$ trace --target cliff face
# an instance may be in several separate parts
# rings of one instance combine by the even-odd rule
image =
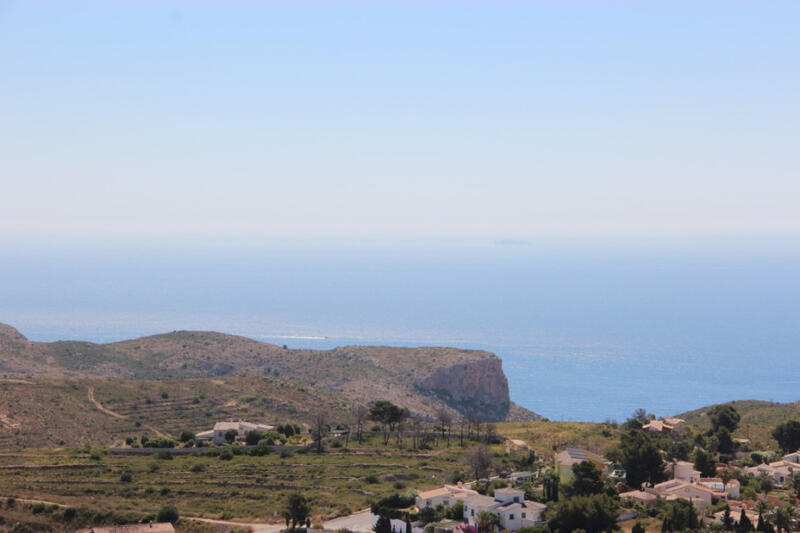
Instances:
[[[424,393],[434,395],[455,409],[467,416],[471,415],[483,421],[493,421],[504,420],[507,416],[511,405],[507,378],[503,373],[501,359],[493,356],[437,369],[433,373],[415,383],[417,389]]]

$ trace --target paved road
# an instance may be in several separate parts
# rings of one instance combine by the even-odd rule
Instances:
[[[192,517],[182,517],[190,520],[208,523],[219,524],[240,528],[250,528],[255,533],[278,533],[280,530],[285,529],[285,525],[281,524],[280,525],[261,523],[240,522],[202,518]]]
[[[368,509],[343,517],[337,518],[333,520],[323,523],[324,529],[335,530],[345,528],[355,532],[372,532],[372,514]]]

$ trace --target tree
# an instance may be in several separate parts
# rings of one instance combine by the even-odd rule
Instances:
[[[728,468],[724,468],[719,471],[718,475],[723,483],[723,490],[727,489],[727,485],[734,477],[733,472]]]
[[[401,422],[405,420],[409,415],[408,409],[400,407],[388,401],[383,400],[375,403],[370,410],[369,419],[378,422],[382,425],[384,438],[384,445],[388,444],[389,437],[395,430]]]
[[[302,525],[310,515],[310,507],[306,497],[299,493],[291,493],[288,498],[283,513],[283,515],[288,527],[290,526],[290,530],[294,530],[298,525]]]
[[[170,522],[174,524],[179,520],[179,513],[176,507],[171,505],[168,505],[161,508],[158,512],[156,517],[158,522],[162,523],[166,522]]]
[[[796,498],[800,498],[800,475],[793,475],[790,479],[792,489],[794,490]]]
[[[662,531],[683,531],[687,529],[696,530],[699,524],[696,510],[692,502],[684,499],[679,499],[665,503],[660,515],[662,520]]]
[[[494,466],[494,461],[488,448],[483,445],[478,445],[469,452],[465,458],[465,463],[472,471],[476,480],[479,480],[487,477]]]
[[[264,437],[263,433],[257,430],[253,430],[246,433],[245,437],[245,441],[247,445],[257,445],[260,440]]]
[[[794,523],[797,517],[797,512],[795,508],[790,504],[776,509],[773,515],[773,521],[778,532],[779,533],[789,533],[793,530]]]
[[[716,473],[716,462],[713,456],[708,452],[699,448],[695,453],[694,467],[701,472],[701,477],[713,477]]]
[[[478,533],[491,533],[501,525],[500,516],[496,513],[483,511],[478,514],[477,521]]]
[[[557,501],[559,498],[559,487],[560,479],[557,473],[553,470],[548,470],[543,477],[542,485],[543,487],[543,496],[545,501]]]
[[[722,519],[722,526],[724,530],[728,531],[732,531],[734,528],[734,521],[731,515],[730,507],[726,505],[725,508]]]
[[[239,435],[238,434],[237,430],[233,429],[228,429],[224,434],[224,436],[225,440],[229,443],[233,443],[237,437]]]
[[[631,530],[631,533],[646,533],[646,531],[644,527],[641,523],[642,522],[637,521],[634,525]]]
[[[739,520],[735,527],[736,533],[748,533],[754,529],[752,523],[746,513],[743,507],[740,514]]]
[[[317,453],[322,453],[322,446],[323,440],[330,430],[327,412],[319,410],[313,415],[312,437],[316,443],[317,447]]]
[[[640,487],[643,482],[658,483],[666,478],[663,460],[659,448],[648,433],[638,430],[630,430],[620,436],[621,442],[618,450],[619,462],[626,471],[627,484],[634,488]]]
[[[597,533],[615,530],[618,511],[617,503],[612,498],[605,494],[595,494],[587,496],[577,496],[559,501],[553,508],[549,526],[553,533],[568,533],[581,529],[589,533]]]
[[[382,516],[379,516],[377,520],[373,529],[374,533],[392,533],[390,518]]]
[[[791,420],[776,426],[772,433],[772,437],[776,440],[783,451],[788,453],[795,450],[800,449],[800,421],[795,420]]]
[[[631,418],[637,420],[643,424],[648,421],[649,417],[646,409],[642,408],[637,408],[634,412]]]
[[[356,427],[356,438],[360,444],[362,442],[364,422],[369,418],[370,412],[369,408],[361,404],[357,404],[353,409],[353,419],[355,423]]]
[[[708,414],[714,432],[716,433],[722,427],[726,428],[729,432],[733,432],[737,427],[741,417],[734,407],[728,404],[723,405],[718,405],[711,409]]]
[[[724,426],[717,429],[716,436],[718,440],[718,450],[720,453],[729,454],[734,451],[734,443],[730,431]]]
[[[447,445],[449,448],[450,440],[450,427],[452,423],[453,418],[451,414],[448,410],[442,408],[436,411],[436,417],[439,423],[440,431],[441,429],[442,440],[445,440],[445,435],[447,440]]]
[[[195,436],[193,432],[187,430],[183,430],[180,435],[179,440],[184,443],[188,442],[190,440],[194,439]]]
[[[583,461],[572,466],[573,477],[570,488],[564,490],[571,495],[586,495],[595,494],[601,492],[603,488],[603,482],[601,472],[591,461]]]

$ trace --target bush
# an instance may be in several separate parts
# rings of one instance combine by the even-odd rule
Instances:
[[[14,525],[11,529],[11,533],[32,533],[32,530],[30,526],[24,523],[17,522]]]
[[[232,460],[234,455],[230,448],[226,448],[219,453],[219,459],[222,460]]]
[[[47,506],[43,503],[40,502],[33,504],[31,510],[33,514],[39,514],[45,511],[46,507]]]
[[[173,454],[169,451],[165,450],[161,450],[156,454],[156,458],[158,459],[165,460],[172,460],[173,458]]]
[[[132,482],[132,476],[131,472],[127,471],[121,473],[120,477],[120,481],[125,483],[129,483]]]
[[[205,465],[198,463],[193,465],[190,469],[191,472],[197,473],[205,471]]]
[[[364,482],[370,484],[375,484],[379,483],[379,478],[375,475],[369,475],[364,478]]]
[[[157,517],[157,522],[170,522],[174,524],[178,521],[179,517],[179,513],[176,507],[171,505],[163,506],[158,512]]]
[[[74,519],[76,517],[77,513],[77,509],[71,507],[64,509],[64,514],[63,516],[65,521],[70,521]]]
[[[246,432],[245,441],[247,445],[257,445],[263,437],[263,432],[256,430]]]
[[[180,441],[185,443],[189,441],[194,439],[194,435],[191,431],[185,430],[181,432],[180,437],[179,436]]]

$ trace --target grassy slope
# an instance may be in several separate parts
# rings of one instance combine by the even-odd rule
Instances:
[[[718,405],[731,405],[738,411],[742,418],[740,424],[748,424],[756,426],[774,426],[782,422],[792,419],[800,419],[800,402],[787,403],[783,404],[756,400],[741,400]],[[714,405],[687,412],[679,416],[692,424],[709,427],[710,423],[706,414]]]

